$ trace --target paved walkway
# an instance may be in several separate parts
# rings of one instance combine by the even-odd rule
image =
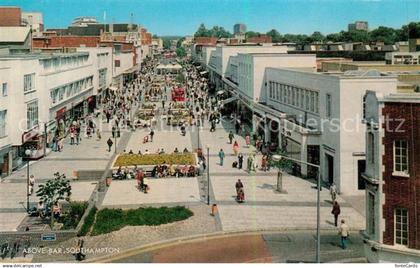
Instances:
[[[92,193],[96,185],[96,181],[76,181],[74,171],[79,170],[104,170],[113,155],[113,151],[108,152],[106,142],[111,133],[107,130],[109,125],[105,123],[101,126],[102,130],[102,139],[98,140],[95,133],[91,139],[82,137],[81,145],[70,145],[70,140],[68,136],[65,140],[63,152],[52,152],[44,158],[30,163],[30,174],[34,175],[36,181],[34,190],[34,194],[30,198],[30,207],[36,206],[38,199],[35,194],[38,186],[47,180],[53,178],[53,174],[57,171],[64,175],[71,180],[72,192],[72,200],[87,201]],[[5,178],[0,182],[0,231],[12,231],[16,230],[26,215],[26,197],[27,169],[25,165],[24,167]],[[100,119],[95,119],[98,124]],[[124,144],[124,139],[119,140]]]
[[[227,131],[219,124],[216,131],[212,133],[208,131],[202,132],[201,137],[202,144],[208,144],[210,148],[210,177],[212,193],[210,202],[218,204],[220,221],[224,231],[241,230],[295,229],[316,229],[316,204],[317,192],[314,184],[306,180],[292,176],[287,174],[283,175],[283,187],[288,193],[280,194],[275,191],[277,180],[277,172],[273,170],[269,172],[260,171],[251,175],[244,171],[231,167],[232,162],[236,160],[230,145],[227,141]],[[364,217],[348,203],[339,196],[338,201],[341,206],[341,214],[339,219],[345,219],[352,229],[359,230],[365,227]],[[321,193],[321,229],[335,229],[334,220],[331,213],[330,193],[325,188]],[[240,178],[244,185],[245,203],[240,204],[235,202],[235,182]],[[247,154],[255,151],[254,147],[248,148],[244,146],[245,142],[243,137],[234,135],[239,144],[241,153]],[[221,147],[225,150],[226,156],[224,166],[220,166],[217,154]],[[261,164],[261,155],[259,155],[257,164]]]

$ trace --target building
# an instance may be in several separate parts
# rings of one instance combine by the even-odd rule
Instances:
[[[356,21],[356,22],[348,24],[348,31],[358,30],[367,31],[368,31],[368,22],[366,21]]]
[[[239,23],[234,25],[233,30],[234,35],[241,34],[245,34],[247,30],[247,28],[245,24]]]
[[[264,43],[272,43],[272,37],[268,35],[262,34],[260,35],[248,38],[246,40],[247,43],[253,43],[257,44]]]
[[[365,70],[365,71],[374,69],[384,74],[397,76],[398,80],[397,91],[400,93],[409,93],[418,92],[420,88],[420,64],[401,64],[405,61],[414,61],[414,57],[419,56],[415,53],[407,52],[396,52],[394,53],[387,54],[388,59],[387,62],[379,61],[370,62],[366,61],[336,60],[338,61],[322,61],[321,71],[326,72],[343,72],[351,70]]]
[[[81,27],[85,27],[91,24],[98,24],[97,19],[94,17],[76,17],[72,22],[71,26]]]
[[[416,52],[396,52],[386,53],[385,59],[387,64],[397,65],[399,64],[418,65],[420,65],[420,51]]]
[[[409,47],[409,52],[416,52],[420,51],[420,37],[418,38],[410,38],[408,43]]]
[[[38,12],[22,12],[22,22],[23,24],[28,26],[31,28],[32,36],[41,36],[43,31],[44,31],[43,17],[42,13]]]
[[[215,50],[211,49],[205,52],[210,52],[208,65],[206,67],[209,72],[210,83],[214,85],[217,90],[223,89],[223,80],[226,74],[227,68],[232,57],[236,56],[240,53],[281,53],[286,54],[288,50],[286,46],[274,46],[270,44],[263,44],[265,45],[256,44],[230,45],[218,44]],[[206,59],[208,56],[206,54]]]
[[[94,96],[93,79],[95,75],[93,66],[89,58],[89,53],[83,52],[76,53],[40,54],[5,55],[0,57],[0,64],[1,76],[4,80],[0,83],[5,86],[5,96],[9,105],[2,106],[3,115],[6,114],[5,127],[5,141],[12,146],[9,151],[9,168],[14,169],[22,165],[22,157],[24,150],[30,148],[33,152],[31,159],[37,159],[45,155],[48,145],[51,141],[54,134],[61,136],[65,134],[65,129],[74,118],[85,115],[94,108]],[[8,109],[3,111],[3,106]]]
[[[15,27],[22,26],[22,15],[21,8],[17,7],[0,7],[0,27]]]
[[[365,253],[369,262],[420,263],[420,201],[420,168],[418,164],[420,160],[420,94],[399,94],[383,95],[370,91],[365,94],[364,102],[365,110],[364,121],[366,125],[365,137],[366,143],[366,169],[363,175],[366,186],[366,229],[363,234],[365,239]]]
[[[10,117],[10,110],[13,105],[9,96],[9,89],[11,82],[11,72],[10,68],[6,67],[0,67],[0,179],[8,175],[12,172],[12,162],[13,156],[12,143],[9,131],[11,124],[9,119]]]

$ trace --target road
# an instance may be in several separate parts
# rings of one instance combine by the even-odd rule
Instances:
[[[315,258],[315,233],[311,231],[289,231],[280,233],[258,233],[234,235],[227,235],[210,238],[206,238],[172,244],[149,250],[134,252],[117,256],[104,262],[121,263],[277,263],[314,262]],[[321,262],[365,262],[363,250],[363,242],[359,235],[355,234],[351,236],[349,248],[344,250],[339,247],[339,236],[334,232],[323,232],[321,239]]]

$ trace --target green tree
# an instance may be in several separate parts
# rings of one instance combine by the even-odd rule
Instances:
[[[45,205],[46,206],[50,206],[52,213],[52,207],[54,202],[57,201],[62,200],[66,198],[70,198],[71,194],[71,189],[70,181],[66,179],[66,176],[57,172],[54,175],[54,179],[49,179],[45,184],[41,184],[37,190],[36,194]],[[53,218],[51,215],[51,228],[53,225]]]
[[[187,54],[184,48],[182,47],[180,47],[176,49],[176,53],[179,58],[182,58],[186,56]]]
[[[202,22],[194,35],[194,37],[209,37],[211,36],[210,32],[205,26]]]
[[[273,43],[277,43],[282,42],[282,37],[281,35],[277,30],[273,29],[269,31],[266,34],[269,36],[271,36],[272,40]]]
[[[256,37],[261,35],[259,32],[249,31],[248,30],[245,34],[245,38],[247,39],[252,37]]]
[[[183,38],[178,39],[177,44],[177,48],[180,48],[182,45],[182,43],[185,39],[185,37],[181,37]]]
[[[393,28],[380,26],[376,29],[372,30],[370,33],[370,40],[373,41],[380,41],[385,43],[386,44],[393,44],[398,41],[398,36],[396,32]]]
[[[165,49],[169,50],[171,47],[171,40],[167,38],[163,38],[163,45],[164,49]]]

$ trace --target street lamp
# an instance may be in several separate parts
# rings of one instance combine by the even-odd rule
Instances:
[[[211,204],[210,203],[210,175],[209,171],[210,167],[209,160],[209,149],[210,151],[209,145],[206,146],[207,150],[207,205]]]
[[[27,212],[29,212],[29,180],[30,174],[29,170],[30,158],[31,154],[32,156],[32,151],[30,149],[26,149],[25,152],[25,153],[27,160],[27,183],[26,187],[27,191],[27,204],[26,209],[27,207]]]
[[[280,193],[287,193],[287,192],[283,190],[282,183],[282,175],[281,168],[279,165],[278,169],[277,178],[277,182],[276,191]],[[280,155],[273,155],[272,158],[275,162],[280,163],[282,156]]]
[[[285,159],[293,161],[310,166],[314,167],[318,169],[317,178],[317,235],[316,254],[316,263],[320,263],[320,193],[321,189],[320,176],[320,165],[318,165],[314,164],[288,157],[280,155],[273,155],[272,157],[275,161],[279,161],[284,158]],[[279,189],[279,182],[281,182],[278,175],[278,182],[277,180],[278,186],[277,186]]]

